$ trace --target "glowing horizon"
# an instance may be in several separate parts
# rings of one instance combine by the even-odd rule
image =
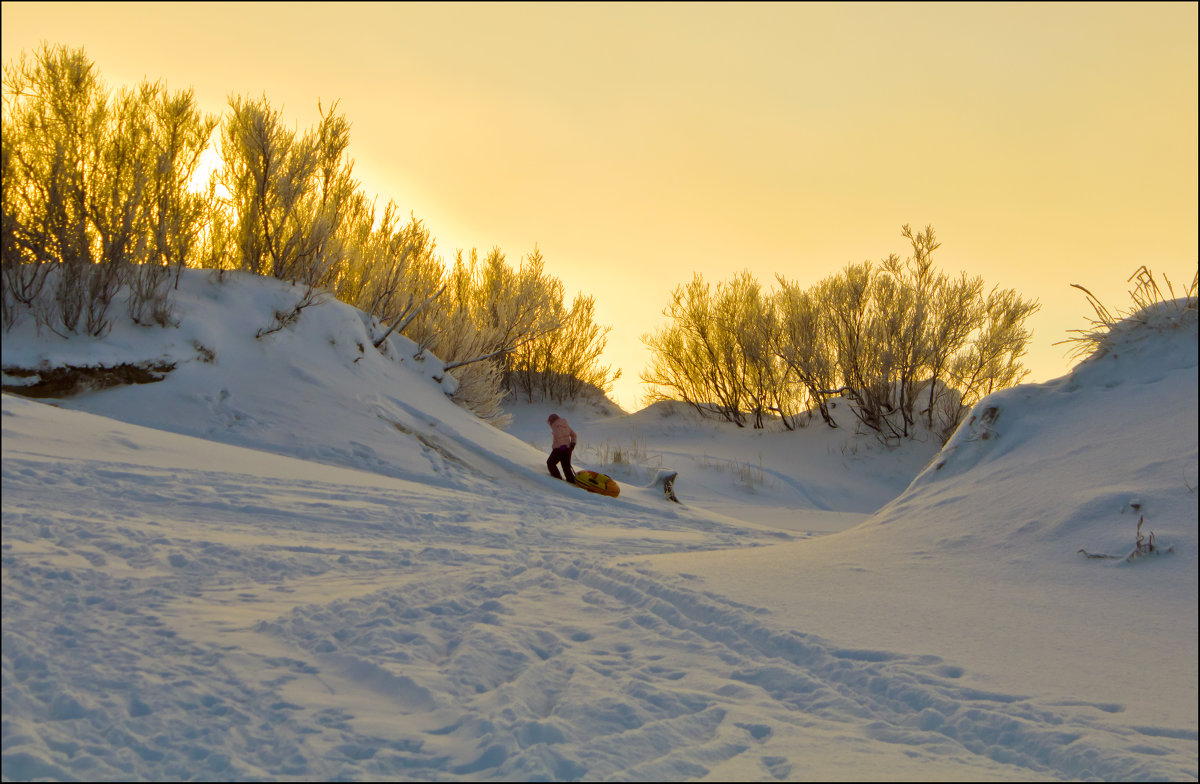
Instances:
[[[1026,364],[1033,382],[1054,378],[1068,369],[1067,347],[1053,345],[1085,325],[1091,309],[1072,283],[1082,283],[1112,309],[1127,306],[1127,278],[1142,264],[1180,286],[1190,285],[1197,263],[1197,4],[599,4],[206,4],[4,3],[2,7],[4,64],[44,43],[84,48],[110,87],[162,78],[172,90],[193,88],[203,110],[223,115],[229,94],[265,97],[300,129],[315,124],[317,100],[334,101],[353,125],[349,151],[364,191],[423,219],[448,260],[456,249],[501,247],[513,263],[537,246],[568,292],[595,295],[599,323],[613,327],[603,362],[624,370],[613,396],[627,409],[635,409],[647,354],[639,338],[659,326],[671,290],[698,271],[714,284],[748,268],[768,288],[777,273],[808,284],[835,273],[849,263],[905,252],[900,225],[934,226],[943,244],[934,259],[947,272],[965,271],[1042,302]]]

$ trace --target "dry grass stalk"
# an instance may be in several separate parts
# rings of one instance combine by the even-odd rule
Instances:
[[[1174,326],[1180,322],[1184,314],[1197,309],[1197,294],[1200,274],[1194,276],[1191,285],[1179,295],[1166,275],[1161,275],[1166,288],[1165,294],[1148,267],[1142,264],[1126,282],[1137,282],[1129,292],[1132,304],[1127,311],[1110,311],[1095,295],[1082,285],[1070,284],[1085,294],[1095,314],[1095,318],[1089,318],[1090,328],[1070,331],[1072,336],[1054,345],[1071,344],[1070,357],[1089,357],[1104,349],[1111,332],[1120,322],[1129,321],[1146,324],[1153,320],[1164,326]]]

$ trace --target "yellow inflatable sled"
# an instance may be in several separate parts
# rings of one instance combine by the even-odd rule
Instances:
[[[596,493],[611,497],[618,497],[620,490],[618,483],[606,475],[590,470],[576,470],[575,475],[576,483],[590,492]]]

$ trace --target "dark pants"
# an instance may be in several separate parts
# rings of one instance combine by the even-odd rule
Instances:
[[[557,464],[561,464],[563,471],[566,476],[566,481],[573,483],[575,482],[575,476],[571,464],[571,456],[574,446],[561,446],[553,449],[547,461],[547,466],[551,475],[556,478],[561,479],[563,478],[558,469]]]

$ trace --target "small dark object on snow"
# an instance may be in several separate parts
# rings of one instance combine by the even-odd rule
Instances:
[[[1126,556],[1117,556],[1105,554],[1092,554],[1081,548],[1077,552],[1090,559],[1122,559],[1127,562],[1131,562],[1138,558],[1149,555],[1170,554],[1174,552],[1173,547],[1168,547],[1165,551],[1156,546],[1154,533],[1150,532],[1148,542],[1141,532],[1144,521],[1144,515],[1140,515],[1138,524],[1135,549]],[[1131,504],[1136,510],[1141,504]]]
[[[677,478],[678,472],[670,471],[660,471],[653,484],[655,486],[661,486],[667,499],[676,503],[680,503],[674,492],[673,488],[675,479]]]

